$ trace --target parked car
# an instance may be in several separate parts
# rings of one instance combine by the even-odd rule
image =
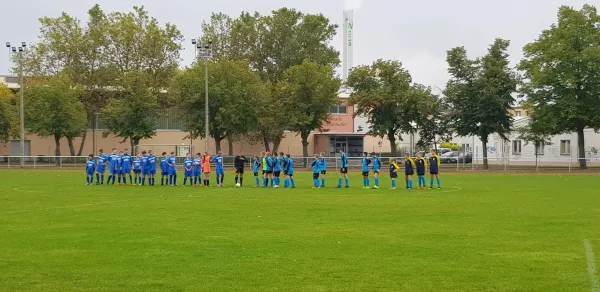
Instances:
[[[467,152],[465,153],[460,153],[459,157],[458,158],[458,163],[465,163],[470,164],[468,163],[473,163],[473,156],[471,152]]]
[[[460,152],[456,151],[452,151],[442,154],[440,157],[440,162],[443,163],[456,163],[459,155],[460,155]]]

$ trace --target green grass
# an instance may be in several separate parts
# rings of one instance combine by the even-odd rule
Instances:
[[[83,172],[65,171],[1,171],[0,176],[0,291],[588,291],[592,289],[583,240],[589,240],[600,258],[600,194],[597,176],[450,174],[443,178],[444,190],[422,191],[388,190],[389,178],[382,178],[383,190],[360,190],[360,177],[352,176],[352,189],[311,189],[311,174],[298,174],[296,190],[231,189],[176,187],[125,187],[85,186]],[[338,181],[330,176],[329,186]],[[230,184],[233,178],[230,174],[226,179]]]

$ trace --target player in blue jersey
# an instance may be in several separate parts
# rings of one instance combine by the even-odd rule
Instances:
[[[169,170],[168,161],[167,152],[162,152],[162,156],[160,161],[161,179],[161,186],[163,186],[165,185],[165,181],[166,179],[168,184]]]
[[[279,188],[280,184],[280,178],[282,167],[281,162],[281,158],[279,157],[277,152],[274,152],[273,155],[273,184],[272,188]]]
[[[144,186],[148,175],[149,170],[148,167],[148,156],[146,151],[144,149],[141,154],[141,165],[142,169],[141,174],[141,185]]]
[[[418,155],[414,161],[416,166],[416,170],[418,178],[419,190],[423,189],[427,189],[425,175],[427,167],[427,163],[425,159],[422,157],[420,152],[416,154]]]
[[[390,170],[389,168],[390,173],[391,183],[392,185],[390,189],[392,190],[396,190],[397,184],[396,185],[396,180],[398,176],[398,173],[396,173],[400,170],[400,166],[398,166],[395,159],[391,159],[390,162]]]
[[[416,165],[414,161],[409,155],[410,154],[406,154],[404,163],[405,167],[406,188],[408,190],[412,190],[413,188],[412,175],[414,175],[414,171],[416,167]]]
[[[363,189],[369,189],[370,182],[369,179],[369,165],[371,162],[371,161],[368,156],[368,153],[366,152],[363,153],[362,163],[362,167],[363,185]]]
[[[438,189],[441,189],[441,184],[439,176],[440,166],[440,159],[436,152],[437,151],[432,151],[432,155],[429,159],[430,181],[430,189],[433,189],[434,182],[434,178],[436,178],[437,182]]]
[[[96,171],[96,162],[94,159],[94,158],[93,154],[90,154],[86,163],[86,179],[87,185],[91,185],[93,184],[95,169]]]
[[[155,184],[156,166],[157,158],[156,160],[156,155],[154,155],[153,150],[149,150],[148,166],[149,174],[149,184],[150,186],[154,186]]]
[[[253,159],[254,159],[253,166],[253,174],[255,178],[255,187],[260,187],[260,184],[259,173],[261,170],[261,158],[255,155]]]
[[[321,182],[320,186],[321,188],[325,188],[325,178],[327,171],[327,163],[325,155],[326,154],[322,152],[320,155],[320,162],[319,160],[320,168],[320,176]]]
[[[111,155],[110,154],[108,159],[109,167],[109,177],[106,185],[110,184],[110,183],[112,179],[112,185],[114,185],[116,181],[116,177],[119,172],[120,164],[120,157],[117,152],[117,148],[113,148]]]
[[[193,165],[194,161],[191,155],[191,153],[187,153],[183,163],[184,169],[184,180],[183,185],[184,187],[187,183],[188,177],[190,181],[190,185],[193,185]]]
[[[100,149],[99,152],[96,170],[96,184],[99,185],[104,184],[104,177],[106,169],[104,168],[106,167],[108,158],[104,153],[103,149]]]
[[[127,179],[126,177],[128,174],[130,183],[133,183],[131,172],[132,158],[130,154],[128,149],[124,149],[124,153],[121,157],[121,171],[122,181],[125,186],[127,183]]]
[[[286,182],[285,187],[288,188],[295,188],[295,182],[293,177],[294,173],[294,162],[289,153],[286,156],[286,167],[285,171],[286,175]]]
[[[287,174],[289,160],[285,153],[284,152],[280,152],[281,166],[284,178],[284,188],[289,188],[288,173]]]
[[[134,185],[138,185],[139,183],[141,186],[141,173],[142,167],[141,154],[139,153],[137,153],[135,158],[133,161],[133,165],[134,181]]]
[[[122,157],[124,153],[123,151],[119,151],[118,154],[117,163],[117,167],[116,165],[117,170],[115,172],[115,176],[117,177],[118,181],[118,185],[122,185]],[[114,177],[113,179],[113,185],[114,183]]]
[[[212,158],[211,162],[215,163],[216,165],[216,177],[217,187],[223,187],[224,175],[224,168],[222,152],[218,151],[217,155]]]
[[[345,179],[345,187],[349,189],[348,169],[348,158],[344,150],[340,149],[341,156],[340,159],[340,168],[339,175],[338,184],[336,188],[342,188],[342,180]]]
[[[374,184],[373,188],[375,189],[379,189],[379,176],[381,168],[381,160],[377,156],[375,152],[372,152],[372,158],[371,158],[373,165],[374,180]]]
[[[202,186],[202,179],[201,181],[202,173],[202,162],[201,153],[197,153],[193,161],[193,173],[194,181],[193,185],[196,186]]]
[[[171,186],[175,186],[177,185],[177,181],[176,162],[176,157],[175,152],[171,152],[169,157],[168,157],[169,177],[169,185]]]
[[[317,189],[320,187],[320,183],[319,180],[321,172],[320,159],[318,154],[314,154],[314,160],[311,165],[313,170],[313,181],[314,183],[313,188]]]

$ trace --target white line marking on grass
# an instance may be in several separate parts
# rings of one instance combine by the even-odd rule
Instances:
[[[587,256],[587,268],[592,284],[592,292],[600,292],[600,288],[597,276],[596,275],[596,268],[594,255],[591,244],[588,240],[584,240],[584,244]]]
[[[457,192],[462,190],[462,188],[457,186],[453,186],[450,188],[454,188],[454,190],[451,190],[439,191],[439,193],[444,193]]]

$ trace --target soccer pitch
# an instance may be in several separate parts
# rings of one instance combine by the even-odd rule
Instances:
[[[329,175],[328,188],[313,190],[311,173],[297,173],[297,189],[218,188],[85,186],[84,171],[1,171],[0,236],[0,291],[598,291],[594,254],[600,258],[600,194],[597,175],[562,175],[446,174],[442,176],[443,190],[405,191],[402,178],[397,191],[389,191],[390,179],[383,177],[381,190],[361,190],[362,182],[358,174],[351,176],[352,189],[334,189],[338,176]],[[226,185],[233,186],[233,175],[226,174]],[[248,175],[245,185],[253,184],[254,180]]]

